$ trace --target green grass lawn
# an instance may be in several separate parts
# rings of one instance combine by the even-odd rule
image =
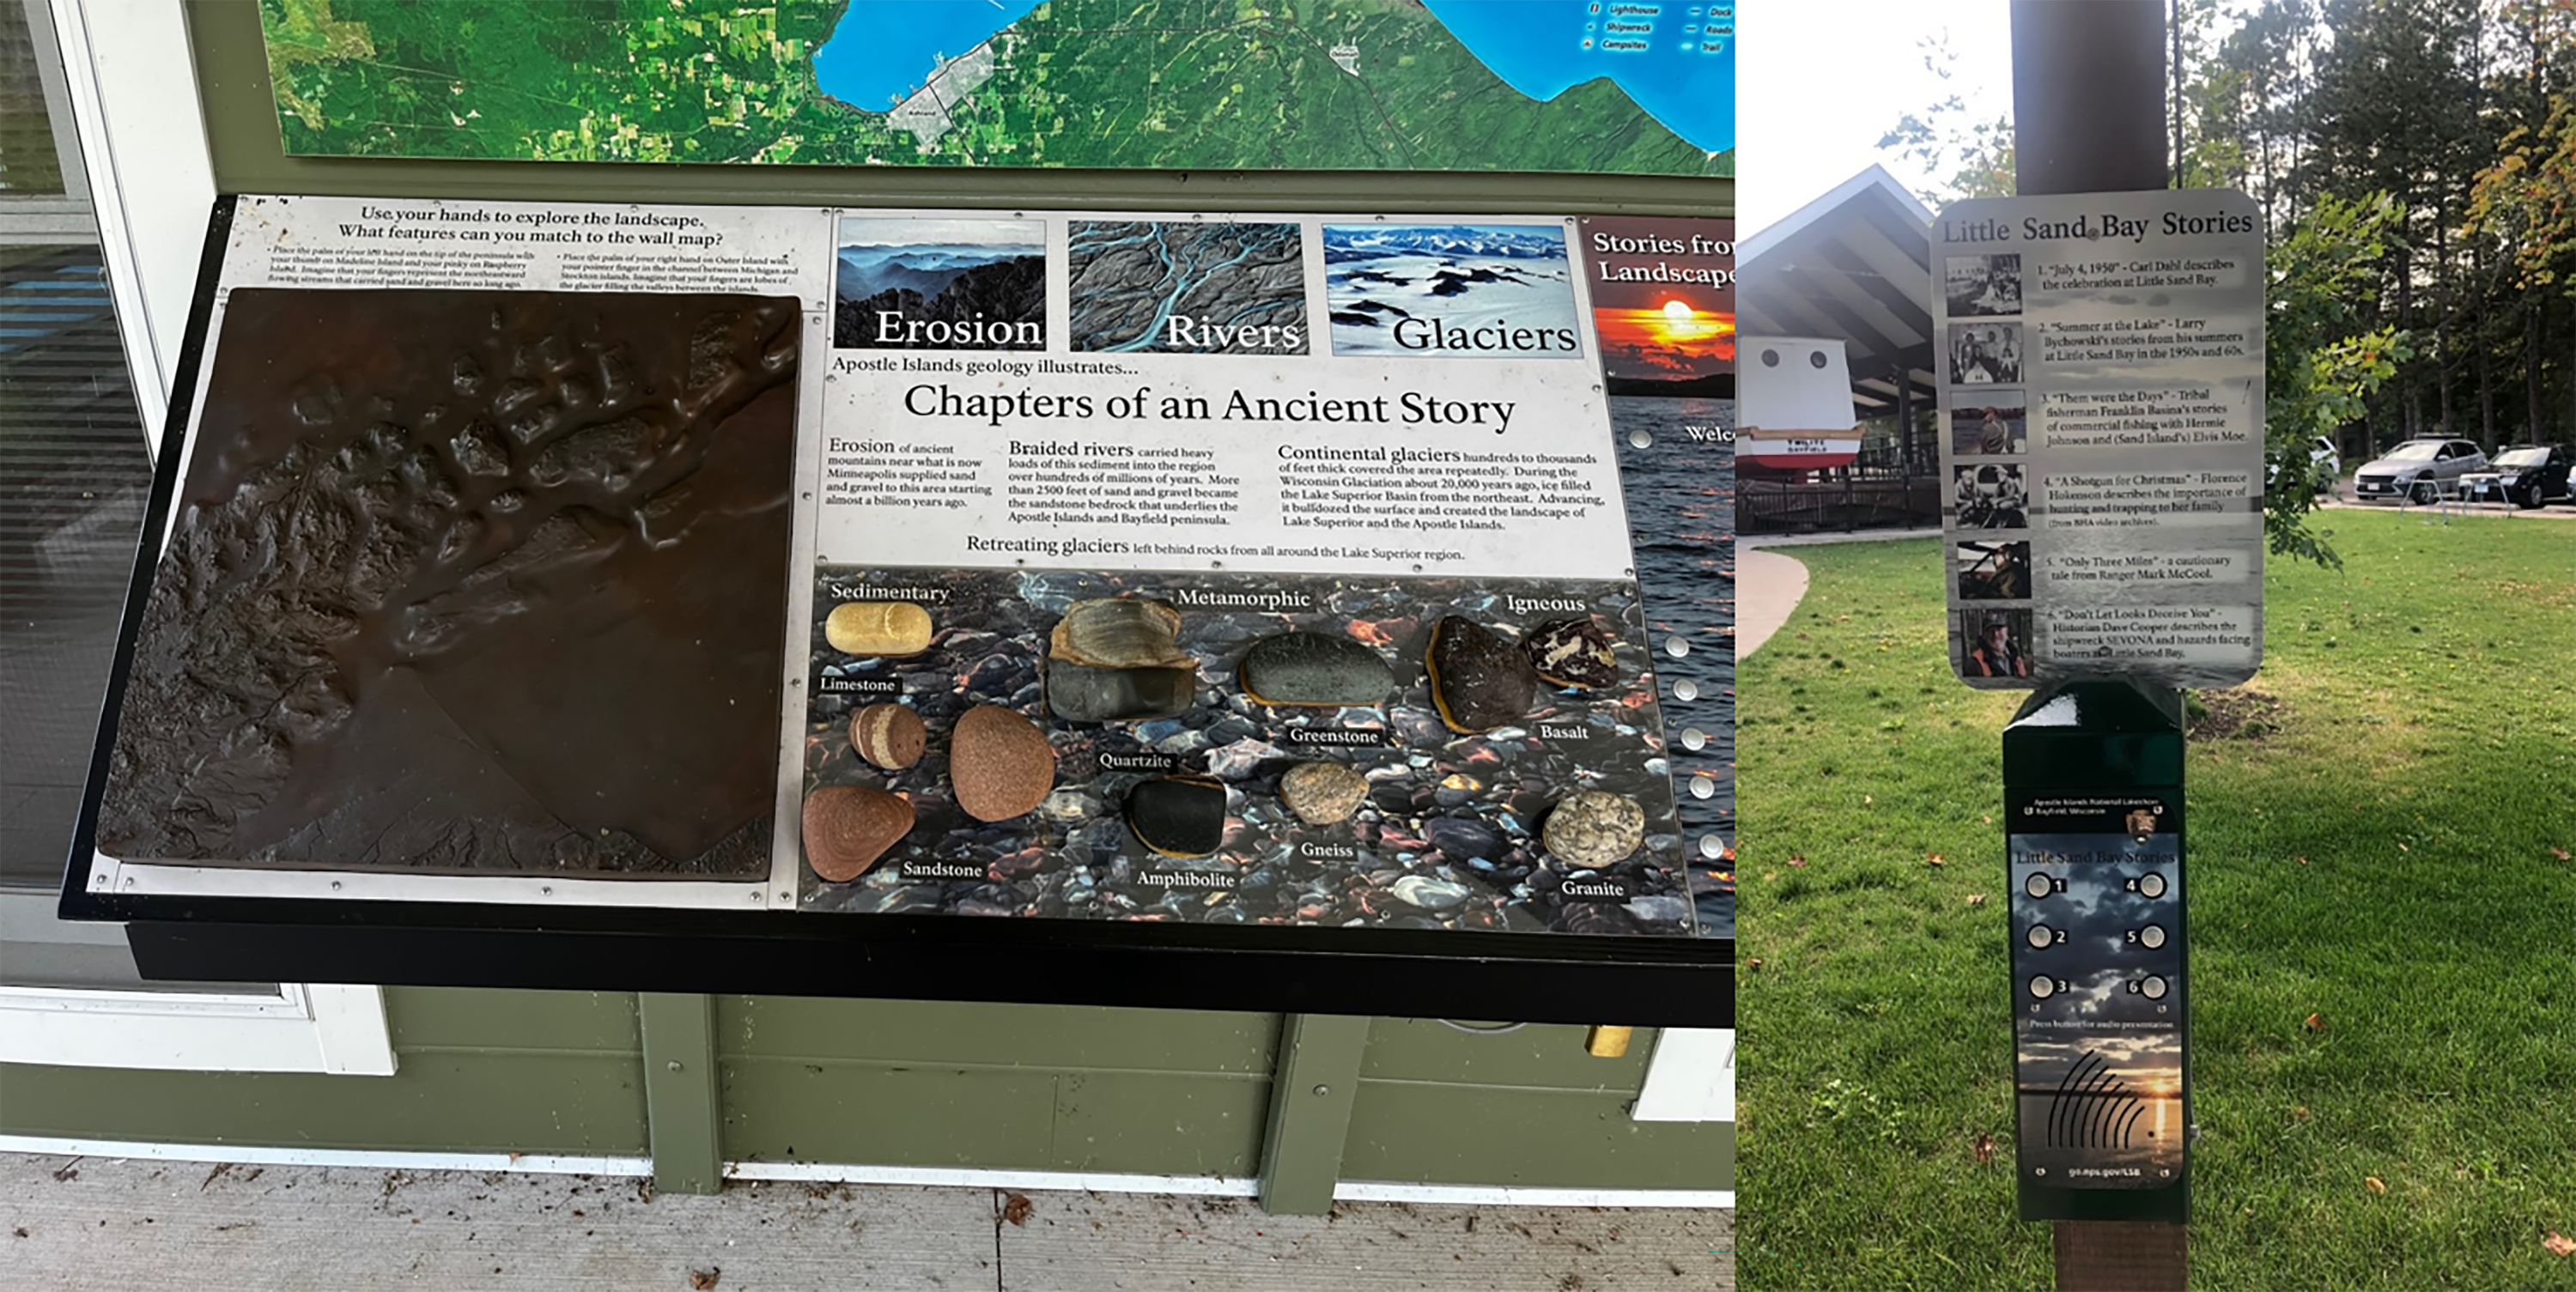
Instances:
[[[2551,1230],[2576,1238],[2576,860],[2576,737],[2576,524],[2530,519],[2427,524],[2418,514],[2334,512],[2321,517],[2348,563],[2343,573],[2270,563],[2265,667],[2250,687],[2280,702],[2254,733],[2193,742],[2188,767],[2195,1113],[2191,1286],[2197,1289],[2576,1289],[2576,1260],[2543,1249]],[[1925,540],[1793,548],[1813,582],[1789,624],[1740,669],[1740,1279],[1757,1289],[2028,1289],[2051,1285],[2049,1227],[2016,1221],[1999,734],[2022,695],[1971,692],[1945,665],[1938,545]]]

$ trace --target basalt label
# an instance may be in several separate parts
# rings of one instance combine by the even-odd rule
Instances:
[[[834,268],[835,303],[833,345],[841,349],[1038,350],[1045,348],[1046,255],[1044,225],[1039,221],[886,218],[842,219]]]
[[[1297,224],[1074,220],[1068,224],[1068,330],[1076,352],[1302,355],[1310,350],[1301,230]]]
[[[1369,225],[1326,225],[1323,230],[1333,352],[1337,355],[1494,358],[1581,358],[1582,349],[1564,228],[1554,225]]]

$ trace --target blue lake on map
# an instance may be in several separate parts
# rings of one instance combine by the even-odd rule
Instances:
[[[882,112],[930,78],[941,57],[955,59],[1038,8],[1042,0],[853,0],[814,59],[821,92],[866,111]]]
[[[1658,0],[1425,0],[1428,8],[1487,67],[1522,94],[1544,102],[1585,81],[1608,76],[1650,115],[1702,151],[1720,152],[1735,146],[1733,34],[1723,35],[1718,50],[1702,52],[1699,30],[1710,8],[1732,11],[1733,5],[1671,3]],[[1635,52],[1604,50],[1601,41],[1612,37],[1642,41],[1648,48]],[[1634,33],[1608,30],[1614,24],[1648,29]]]

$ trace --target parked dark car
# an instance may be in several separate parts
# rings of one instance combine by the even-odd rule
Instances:
[[[2576,465],[2576,447],[2561,444],[2516,446],[2500,450],[2487,470],[2466,474],[2460,479],[2463,496],[2473,501],[2507,501],[2526,508],[2539,508],[2551,501],[2570,497],[2571,465]]]
[[[2488,465],[2484,452],[2471,441],[2441,437],[2419,437],[2402,442],[2377,459],[2362,465],[2355,474],[2355,500],[2382,498],[2407,499],[2419,504],[2431,504],[2444,494],[2456,492],[2456,482],[2467,473],[2485,470]]]

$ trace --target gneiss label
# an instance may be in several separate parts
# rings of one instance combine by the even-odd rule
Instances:
[[[1355,860],[1359,854],[1356,846],[1348,843],[1301,842],[1296,846],[1295,853],[1297,859],[1322,862]]]

